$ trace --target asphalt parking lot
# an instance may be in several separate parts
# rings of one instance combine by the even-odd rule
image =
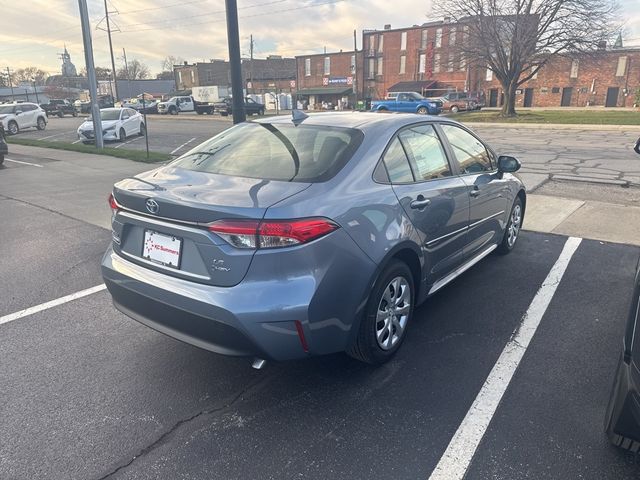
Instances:
[[[0,221],[4,241],[0,263],[0,479],[290,479],[398,479],[435,478],[448,447],[525,316],[568,241],[564,236],[524,232],[515,251],[507,257],[490,256],[418,308],[407,342],[394,360],[377,370],[340,355],[269,365],[261,371],[252,370],[249,360],[222,357],[173,340],[132,321],[115,310],[101,284],[99,261],[109,242],[107,195],[113,181],[149,167],[120,159],[89,164],[79,156],[63,161],[12,153],[10,162],[0,170]],[[603,418],[621,342],[639,248],[583,239],[573,254],[532,339],[467,468],[466,479],[638,479],[640,460],[610,446],[602,431]],[[83,297],[45,304],[92,287],[97,290]],[[16,316],[12,314],[36,305],[43,309]]]

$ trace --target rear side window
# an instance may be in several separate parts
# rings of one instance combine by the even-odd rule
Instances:
[[[422,181],[429,180],[451,176],[451,170],[443,147],[432,125],[419,125],[402,130],[399,137],[409,158],[414,171],[417,181]]]
[[[171,166],[210,173],[272,180],[302,182],[321,182],[332,178],[349,160],[362,142],[363,134],[360,130],[325,126],[257,123],[244,123],[231,128],[192,150],[173,162]]]
[[[462,174],[473,174],[492,171],[491,157],[485,146],[476,137],[464,130],[456,126],[452,125],[442,124],[441,126],[452,148]]]
[[[407,158],[404,150],[400,142],[397,137],[395,137],[384,155],[383,160],[387,169],[390,181],[393,183],[410,183],[414,181],[414,178]]]

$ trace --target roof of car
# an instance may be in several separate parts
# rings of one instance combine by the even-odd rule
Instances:
[[[420,121],[435,121],[437,117],[426,115],[421,115],[409,113],[390,113],[349,111],[346,112],[309,113],[307,118],[302,121],[302,124],[311,125],[332,126],[348,128],[360,128],[383,124],[387,124],[398,127],[408,124]],[[289,124],[293,121],[290,115],[266,118],[255,121],[259,123]]]

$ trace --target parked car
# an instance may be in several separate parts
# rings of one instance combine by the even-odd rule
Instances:
[[[264,115],[265,111],[265,105],[255,101],[249,97],[245,98],[244,106],[246,115]],[[215,108],[222,116],[227,116],[232,114],[232,108],[233,102],[231,97],[226,97],[220,102],[216,103]]]
[[[611,442],[617,446],[635,453],[640,453],[640,261],[636,268],[635,285],[623,340],[623,348],[619,359],[613,387],[606,413],[605,422],[605,430]],[[637,140],[634,150],[640,155],[640,139]]]
[[[399,92],[395,98],[372,101],[370,110],[380,112],[390,111],[423,114],[438,115],[443,110],[440,101],[427,99],[421,95],[415,92]]]
[[[238,124],[198,146],[171,163],[116,183],[110,197],[113,242],[102,259],[102,274],[117,309],[141,323],[180,340],[223,355],[255,356],[259,367],[265,359],[284,360],[344,351],[372,365],[388,361],[400,347],[417,305],[492,252],[509,253],[516,244],[527,204],[523,184],[512,174],[521,166],[514,157],[498,156],[468,128],[445,118],[410,115],[372,115],[367,112],[304,114],[294,110],[294,118],[274,117]]]
[[[8,146],[7,142],[6,141],[4,128],[3,127],[1,123],[0,125],[0,166],[4,163],[4,159],[7,154],[9,153]]]
[[[176,115],[180,112],[189,112],[194,111],[194,99],[190,96],[175,96],[164,102],[159,102],[157,107],[160,114],[169,114]]]
[[[137,135],[143,136],[146,132],[146,128],[142,115],[136,111],[130,108],[109,108],[100,110],[103,136],[104,141],[125,141],[128,136]],[[86,144],[95,142],[95,135],[92,117],[90,117],[80,125],[77,131],[79,139]]]
[[[57,116],[61,118],[65,115],[72,115],[73,117],[77,117],[78,113],[75,107],[69,100],[63,99],[51,99],[48,104],[41,104],[40,106],[45,112],[47,116]]]
[[[34,127],[40,130],[45,130],[47,123],[47,117],[45,112],[39,105],[28,102],[15,103],[0,105],[0,121],[5,131],[12,135],[18,134],[20,130]]]
[[[100,109],[110,108],[114,108],[114,103],[113,98],[109,95],[102,95],[98,97],[98,105]],[[84,101],[77,100],[74,104],[76,110],[80,113],[91,114],[91,103],[88,101]]]
[[[142,98],[132,98],[132,99],[124,101],[120,103],[121,108],[130,108],[135,110],[140,113],[153,114],[158,114],[158,100],[154,99],[145,99],[143,102]]]
[[[469,98],[466,92],[450,92],[438,97],[431,97],[430,100],[442,102],[442,110],[451,112],[452,113],[456,113],[460,111],[474,110],[478,107],[473,100]]]

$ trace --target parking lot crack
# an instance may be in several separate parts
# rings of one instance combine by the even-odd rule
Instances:
[[[171,427],[161,434],[158,438],[148,445],[141,449],[129,460],[113,469],[113,470],[98,478],[97,480],[106,480],[111,478],[119,472],[133,464],[136,460],[151,452],[160,446],[171,437],[174,432],[184,425],[194,421],[203,416],[220,413],[232,407],[246,395],[250,391],[259,387],[270,380],[270,376],[261,376],[257,381],[253,382],[221,406],[204,409],[188,417],[177,421]]]

